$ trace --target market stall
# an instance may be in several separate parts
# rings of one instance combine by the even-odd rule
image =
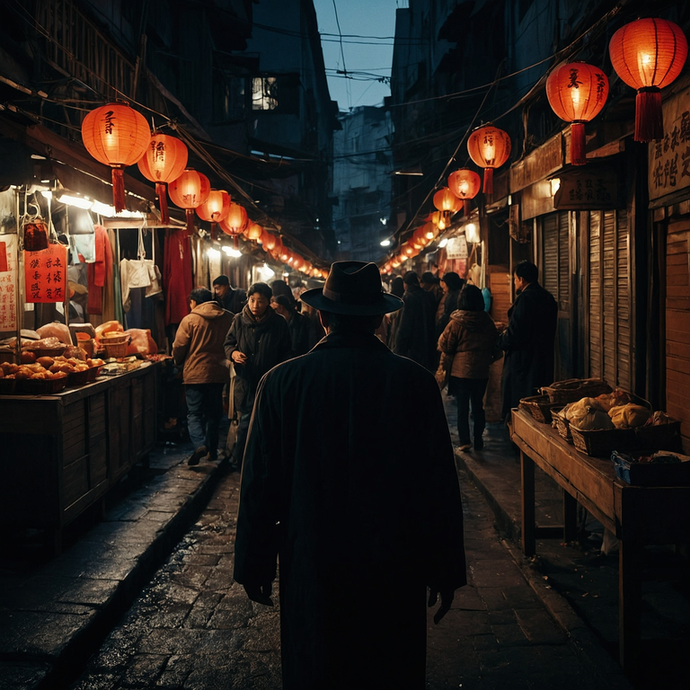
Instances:
[[[682,479],[690,468],[690,463],[677,466],[671,474],[660,465],[645,473],[644,485],[628,483],[617,475],[616,466],[609,457],[590,456],[569,443],[551,425],[538,421],[525,409],[512,409],[511,440],[520,448],[522,483],[522,547],[526,556],[534,555],[536,551],[536,537],[540,535],[535,525],[534,467],[539,467],[564,489],[564,527],[566,539],[573,537],[575,529],[575,500],[583,506],[620,540],[619,563],[619,659],[626,673],[633,671],[639,660],[641,634],[642,558],[645,545],[687,543],[690,532],[690,481]],[[619,470],[623,477],[632,478]]]
[[[153,362],[139,362],[137,366],[112,376],[100,376],[92,383],[66,388],[59,392],[36,395],[22,394],[0,395],[0,445],[3,449],[0,459],[0,524],[43,529],[55,551],[60,552],[63,528],[89,507],[102,500],[106,493],[137,463],[145,459],[156,441],[158,372],[160,364]]]

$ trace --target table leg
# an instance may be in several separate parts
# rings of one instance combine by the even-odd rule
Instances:
[[[565,490],[563,490],[563,509],[564,531],[563,537],[565,542],[569,542],[575,540],[577,536],[577,506],[578,504],[575,498]]]
[[[643,545],[621,539],[619,546],[619,661],[625,673],[630,677],[635,671],[635,666],[639,657],[642,580],[642,565]]]
[[[535,538],[535,487],[534,483],[535,467],[533,460],[520,451],[521,467],[521,474],[522,522],[521,528],[522,550],[526,556],[534,555],[536,551]]]

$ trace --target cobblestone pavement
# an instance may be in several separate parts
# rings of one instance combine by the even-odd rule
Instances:
[[[249,601],[231,575],[239,479],[238,474],[228,474],[221,481],[206,510],[90,661],[72,690],[106,690],[132,688],[273,690],[281,688],[278,607],[271,609]],[[473,689],[552,690],[628,687],[614,665],[593,668],[578,652],[567,634],[553,621],[494,528],[492,512],[477,490],[460,474],[465,508],[469,584],[457,592],[453,608],[437,627],[429,617],[427,690]]]

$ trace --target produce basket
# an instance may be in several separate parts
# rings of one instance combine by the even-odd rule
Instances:
[[[1,377],[0,380],[0,395],[6,395],[14,393],[16,384],[16,378]]]
[[[51,379],[16,379],[15,393],[29,395],[41,395],[57,393],[65,388],[67,384],[68,376],[65,375]]]
[[[531,396],[520,399],[519,407],[526,410],[538,421],[544,423],[551,423],[552,419],[551,410],[553,406],[549,399],[548,395],[540,395],[536,396]]]
[[[569,428],[573,445],[580,451],[590,456],[600,457],[609,455],[615,450],[633,450],[638,448],[636,434],[634,429],[604,429],[588,430],[580,429],[571,424]]]
[[[99,374],[102,365],[98,365],[96,366],[91,366],[87,371],[87,382],[94,382],[97,378]]]
[[[623,481],[633,485],[644,486],[690,486],[690,457],[666,451],[652,454],[635,453],[625,454],[614,451],[611,456],[611,460],[615,463],[617,476]]]
[[[563,408],[559,407],[553,407],[551,410],[552,422],[552,426],[555,427],[561,437],[568,443],[573,444],[573,440],[570,431],[570,425],[568,420],[562,412]]]
[[[584,397],[595,397],[602,394],[612,392],[611,386],[602,379],[594,378],[587,379],[572,379],[554,382],[550,386],[542,387],[541,392],[547,395],[551,403],[563,405],[576,401]]]
[[[88,382],[89,373],[89,369],[84,369],[86,370],[72,372],[68,374],[67,379],[67,387],[74,387],[84,385]]]
[[[114,332],[110,332],[101,337],[101,342],[105,348],[107,357],[112,357],[116,358],[121,357],[125,357],[127,353],[127,349],[131,338],[129,334]]]
[[[680,430],[681,422],[676,420],[671,420],[667,423],[663,424],[646,425],[635,429],[637,445],[638,450],[657,451],[663,450],[676,452],[682,450],[682,444]]]
[[[41,348],[33,349],[25,348],[24,351],[33,353],[36,359],[43,357],[55,357],[63,355],[68,345],[63,345],[56,348]]]

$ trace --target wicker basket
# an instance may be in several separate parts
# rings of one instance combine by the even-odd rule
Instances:
[[[89,378],[89,369],[84,369],[86,370],[72,372],[68,374],[67,387],[74,387],[83,385],[87,383]]]
[[[673,420],[666,424],[646,425],[635,429],[637,449],[647,451],[658,451],[663,450],[675,452],[682,452],[682,443],[680,429],[681,421]]]
[[[573,443],[576,448],[589,456],[608,457],[615,450],[633,450],[638,448],[636,434],[634,429],[607,429],[585,430],[569,425]]]
[[[100,339],[105,348],[107,357],[119,358],[127,356],[127,351],[131,338],[128,333],[111,332],[106,334]]]
[[[17,379],[15,391],[17,394],[32,395],[43,395],[56,393],[62,390],[66,387],[68,378],[67,376],[60,376],[52,379]]]
[[[541,388],[541,392],[547,394],[551,403],[562,405],[579,400],[584,397],[595,397],[602,394],[612,392],[611,386],[602,379],[594,378],[588,379],[572,379],[554,382],[549,386]]]
[[[529,396],[520,400],[519,407],[528,411],[537,421],[549,424],[552,420],[551,410],[553,406],[549,399],[548,395],[540,395],[536,396]]]
[[[2,377],[0,380],[0,395],[8,395],[14,393],[15,388],[16,384],[16,379],[6,377]]]
[[[561,437],[568,443],[573,444],[573,439],[570,430],[570,425],[568,420],[562,412],[563,408],[555,407],[551,409],[552,421],[552,425],[558,432]]]

